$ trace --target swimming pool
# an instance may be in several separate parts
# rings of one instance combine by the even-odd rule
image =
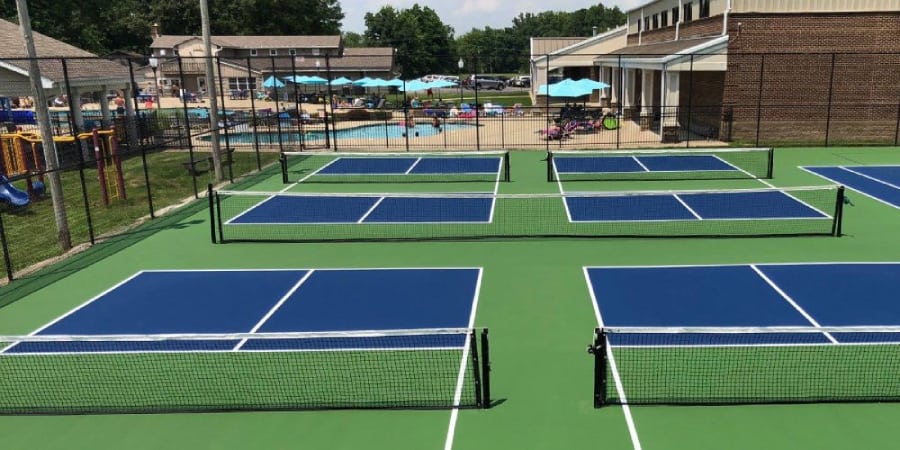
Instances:
[[[376,124],[341,129],[329,132],[338,139],[378,139],[401,138],[406,137],[405,133],[409,133],[410,138],[433,136],[443,132],[451,132],[475,128],[475,124],[459,123],[447,123],[438,128],[433,127],[428,123],[418,123],[416,127],[408,128],[400,126],[395,122]],[[283,130],[281,134],[281,143],[301,141],[300,135],[296,129],[296,125],[283,124]],[[260,144],[277,144],[279,140],[277,131],[269,132],[260,130],[255,132]],[[254,143],[254,132],[230,132],[229,141],[235,143]],[[307,141],[325,140],[325,134],[324,130],[306,131],[302,138]],[[211,136],[202,136],[202,140],[209,140]]]

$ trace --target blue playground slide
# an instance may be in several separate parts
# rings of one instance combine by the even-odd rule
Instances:
[[[5,202],[12,206],[19,207],[27,206],[30,202],[30,198],[27,192],[22,191],[11,184],[5,175],[0,175],[0,202]]]

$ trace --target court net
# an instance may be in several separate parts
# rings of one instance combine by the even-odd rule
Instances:
[[[559,237],[684,237],[840,235],[843,206],[843,188],[838,186],[689,191],[575,192],[562,194],[382,193],[342,193],[209,191],[212,242],[258,242],[381,241],[406,240]],[[703,209],[686,207],[695,202],[702,203]]]
[[[626,180],[680,180],[703,179],[769,179],[773,177],[774,148],[709,148],[681,149],[589,150],[550,151],[546,159],[548,181],[603,181]]]
[[[357,332],[277,333],[170,335],[0,337],[4,349],[0,355],[0,414],[50,414],[139,413],[194,411],[339,409],[344,408],[453,408],[486,407],[490,406],[488,338],[487,329],[431,329]]]
[[[461,152],[398,153],[374,153],[346,152],[334,153],[282,152],[281,158],[282,182],[287,183],[369,183],[436,182],[485,182],[510,181],[510,160],[508,151]]]
[[[594,407],[610,404],[633,404],[717,405],[770,403],[856,402],[900,401],[900,327],[825,327],[694,328],[605,328],[596,330],[594,344],[588,348],[594,359]]]

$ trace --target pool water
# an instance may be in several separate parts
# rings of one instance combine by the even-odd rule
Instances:
[[[377,139],[404,138],[408,132],[410,138],[433,136],[445,132],[452,132],[467,129],[474,129],[475,124],[459,123],[447,123],[438,128],[432,126],[428,123],[420,123],[411,128],[399,126],[396,122],[385,124],[377,124],[341,129],[329,132],[338,139]],[[295,142],[300,140],[300,135],[297,131],[295,125],[289,125],[285,124],[281,136],[281,142]],[[254,132],[229,132],[229,142],[240,143],[254,143]],[[258,141],[262,144],[278,142],[278,133],[261,131],[256,133]],[[303,139],[308,141],[325,140],[325,132],[322,130],[304,132]],[[203,136],[202,140],[209,140],[210,136]]]

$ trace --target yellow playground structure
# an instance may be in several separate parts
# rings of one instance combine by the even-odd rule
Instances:
[[[127,199],[118,142],[115,131],[94,129],[90,132],[81,133],[76,136],[54,136],[53,140],[57,145],[57,155],[63,145],[79,147],[90,142],[93,146],[102,199],[105,205],[109,205],[112,192],[114,198]],[[44,177],[43,146],[40,134],[32,132],[16,132],[18,133],[0,134],[0,152],[3,164],[0,168],[0,175],[4,174],[10,178],[17,177],[26,179],[28,193],[33,199],[44,191]]]

